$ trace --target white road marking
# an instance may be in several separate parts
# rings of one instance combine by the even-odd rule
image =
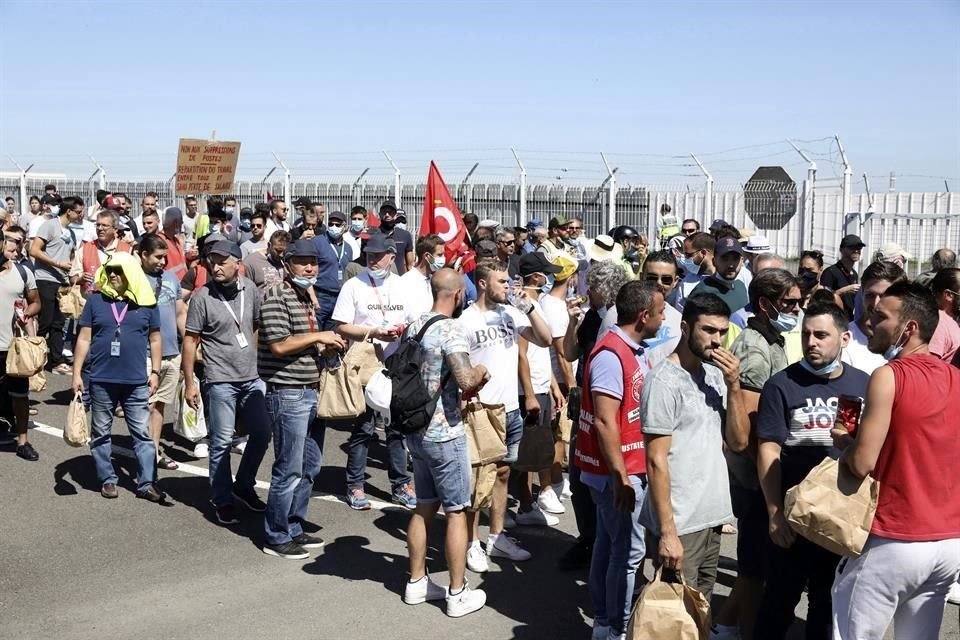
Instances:
[[[165,471],[165,473],[172,473],[181,472],[196,476],[209,477],[208,468],[180,462],[177,471]],[[336,503],[346,506],[346,496],[314,491],[312,498],[328,502]],[[33,431],[39,432],[62,439],[63,435],[63,430],[34,421]],[[389,508],[396,509],[405,509],[398,505],[381,501],[367,497],[371,504],[372,509],[381,510]],[[127,448],[113,444],[112,448],[113,454],[132,459],[136,459],[133,451]],[[269,482],[257,480],[256,485],[258,489],[269,490]],[[82,448],[88,450],[88,446]]]

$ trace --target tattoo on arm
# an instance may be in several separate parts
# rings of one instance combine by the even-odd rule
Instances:
[[[459,387],[465,391],[471,391],[479,384],[480,380],[471,364],[467,353],[460,352],[448,354],[445,359],[447,364],[456,380]]]

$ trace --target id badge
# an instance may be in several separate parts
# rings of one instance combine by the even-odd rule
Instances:
[[[242,332],[235,335],[235,337],[238,344],[241,348],[247,348],[248,344],[247,340]]]
[[[110,357],[120,357],[120,340],[113,340],[110,345]]]
[[[341,269],[342,270],[338,270],[338,281],[342,283],[343,279],[343,270]]]

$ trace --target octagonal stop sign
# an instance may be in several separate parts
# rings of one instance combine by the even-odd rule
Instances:
[[[797,210],[797,189],[796,184],[781,166],[759,167],[744,186],[744,204],[746,213],[760,230],[775,230],[783,228],[795,214]]]

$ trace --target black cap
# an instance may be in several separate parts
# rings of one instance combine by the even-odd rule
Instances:
[[[42,196],[40,201],[42,205],[49,205],[53,206],[58,205],[62,202],[62,198],[54,194],[46,194]]]
[[[743,254],[743,250],[738,240],[731,237],[724,237],[716,242],[715,251],[715,256],[720,257],[732,253],[736,253],[742,256]]]
[[[523,255],[520,259],[518,268],[520,275],[525,277],[535,273],[559,273],[562,269],[548,261],[545,255],[539,252],[531,252]]]
[[[476,253],[478,258],[488,258],[497,256],[497,246],[492,240],[480,240],[476,246]]]
[[[305,196],[300,196],[302,197],[297,198],[294,204],[294,208],[302,207],[309,208],[313,205],[309,198]]]
[[[728,224],[725,220],[721,219],[716,219],[712,221],[712,222],[709,228],[710,232],[714,232],[718,230],[722,227]]]
[[[844,237],[841,241],[840,246],[841,249],[846,248],[862,248],[866,246],[859,236],[853,234],[849,234]]]
[[[311,239],[301,238],[288,245],[284,257],[286,259],[297,257],[310,257],[317,258],[317,254],[316,247]]]
[[[397,249],[396,244],[393,240],[388,238],[382,232],[376,232],[371,234],[363,249],[363,253],[392,253],[397,254]]]
[[[385,200],[380,206],[379,210],[381,213],[385,209],[392,209],[395,213],[397,210],[396,203],[392,200]]]
[[[339,220],[345,223],[347,222],[347,216],[343,212],[339,211],[333,211],[328,214],[328,221]]]
[[[252,216],[254,211],[251,207],[243,207],[240,211],[240,216],[243,217],[248,217]]]
[[[208,256],[217,255],[228,257],[232,256],[238,259],[242,259],[242,253],[240,247],[235,243],[228,240],[217,240],[209,248],[206,252]]]

